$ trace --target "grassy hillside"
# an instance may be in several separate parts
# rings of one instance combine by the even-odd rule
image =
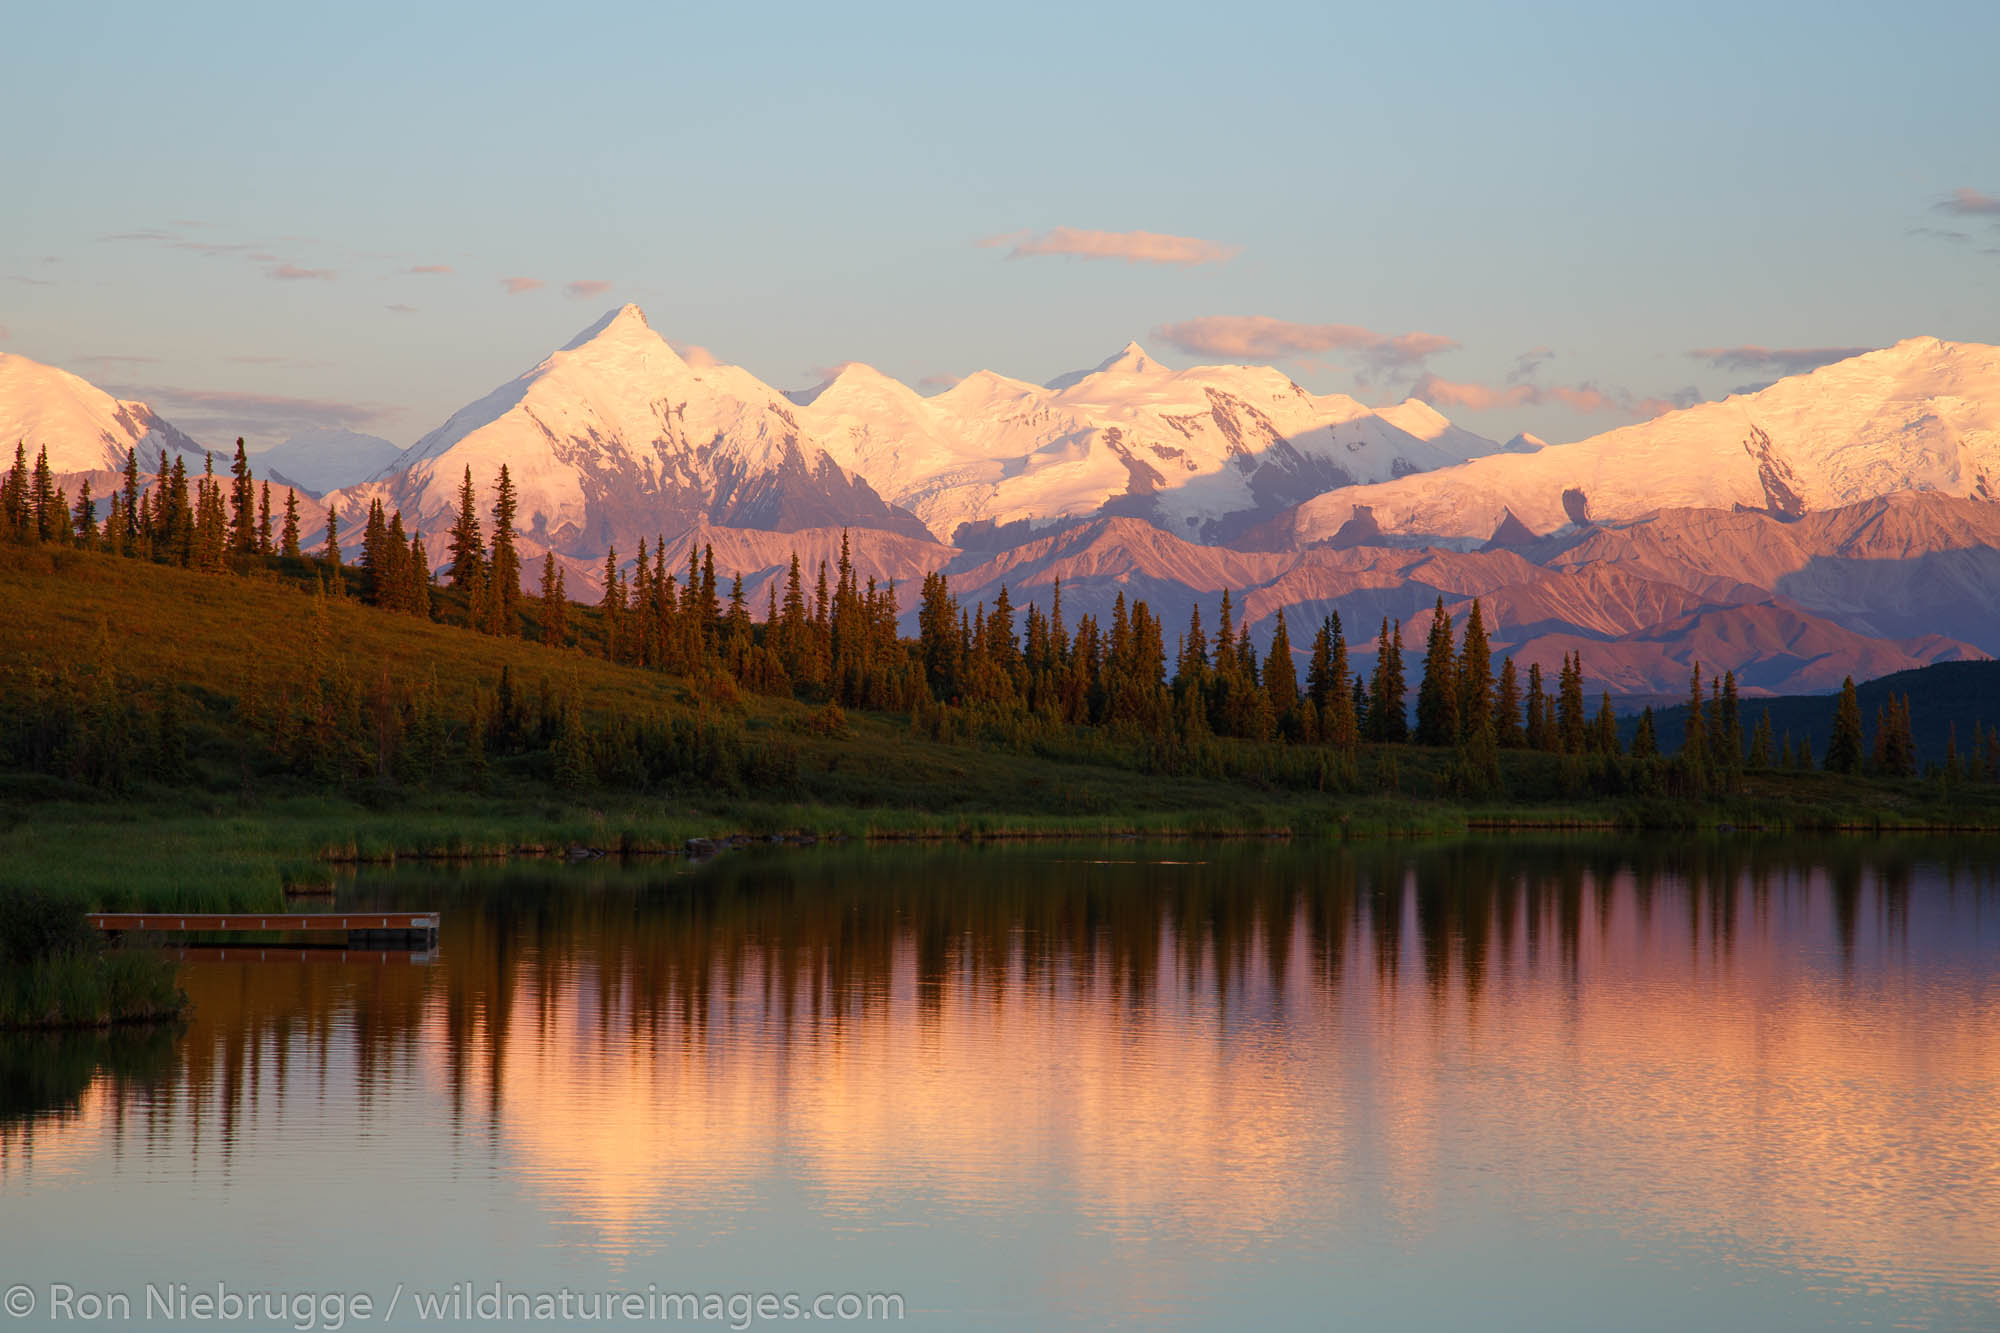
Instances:
[[[1410,746],[1367,748],[1351,760],[1319,747],[1223,741],[1164,762],[1154,743],[990,721],[949,742],[927,739],[907,716],[853,713],[745,693],[728,681],[694,681],[316,595],[304,566],[241,577],[208,575],[67,549],[0,547],[0,601],[10,612],[0,643],[0,722],[15,750],[34,740],[48,761],[0,771],[0,888],[29,884],[102,904],[268,905],[284,882],[324,878],[328,859],[595,848],[656,852],[717,835],[899,836],[1126,833],[1281,833],[1332,836],[1522,825],[2000,826],[2000,787],[1875,782],[1820,774],[1751,774],[1721,802],[1672,801],[1633,783],[1613,798],[1576,757],[1504,751],[1500,791],[1472,803],[1450,797],[1453,753]],[[347,683],[338,764],[327,764],[287,719],[315,673]],[[369,720],[402,711],[434,718],[429,758],[412,766],[423,728],[377,741]],[[570,740],[599,747],[583,777],[563,757]],[[567,700],[592,733],[574,739]]]

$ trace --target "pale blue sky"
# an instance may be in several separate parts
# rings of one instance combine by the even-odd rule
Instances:
[[[8,71],[0,83],[0,345],[150,399],[205,440],[244,430],[273,443],[294,424],[339,422],[408,443],[623,300],[638,300],[659,330],[792,388],[851,358],[913,382],[985,367],[1036,380],[1100,360],[1134,337],[1171,365],[1203,360],[1152,335],[1163,326],[1229,315],[1438,335],[1458,346],[1358,387],[1370,402],[1399,397],[1422,368],[1451,382],[1502,388],[1521,353],[1553,350],[1508,407],[1445,411],[1483,433],[1576,438],[1632,419],[1621,410],[1577,411],[1546,391],[1586,384],[1628,402],[1773,378],[1692,358],[1691,348],[1876,346],[1915,334],[2000,342],[2000,4],[1880,4],[1104,6],[436,6],[15,5],[8,16]],[[1238,248],[1227,261],[1184,266],[1008,255],[978,239],[1057,227],[1166,233]],[[1353,364],[1339,356],[1280,363],[1313,388],[1358,390]],[[510,276],[545,284],[510,295]]]

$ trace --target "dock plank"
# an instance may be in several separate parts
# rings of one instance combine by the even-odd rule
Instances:
[[[87,919],[95,929],[108,932],[175,933],[437,931],[441,917],[435,912],[398,913],[90,913]]]

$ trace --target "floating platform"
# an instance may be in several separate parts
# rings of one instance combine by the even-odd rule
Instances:
[[[343,936],[350,948],[397,946],[408,949],[429,950],[437,945],[440,915],[434,912],[398,913],[91,913],[87,919],[94,928],[113,936],[129,933],[200,935],[235,934],[306,934]]]
[[[181,962],[220,963],[320,963],[377,966],[428,966],[436,960],[436,955],[428,950],[390,949],[355,949],[340,945],[309,946],[291,945],[253,945],[223,946],[179,946],[168,951],[168,955]]]

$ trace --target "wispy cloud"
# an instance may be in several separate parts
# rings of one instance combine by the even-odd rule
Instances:
[[[267,276],[279,280],[333,280],[337,275],[333,269],[311,268],[285,263],[268,270]]]
[[[1586,414],[1617,412],[1642,421],[1700,401],[1699,395],[1691,386],[1670,396],[1637,396],[1623,390],[1602,388],[1592,383],[1549,386],[1527,383],[1512,383],[1500,386],[1448,381],[1426,373],[1412,390],[1412,396],[1439,407],[1473,411],[1553,405]]]
[[[1762,373],[1777,377],[1799,374],[1874,350],[1867,347],[1773,348],[1754,345],[1692,349],[1688,356],[1707,362],[1717,369],[1737,373],[1751,374]]]
[[[20,285],[47,286],[56,285],[56,280],[31,277],[23,275],[12,275],[9,280]]]
[[[690,366],[697,369],[713,367],[722,364],[707,346],[695,344],[670,341],[668,345]]]
[[[1088,260],[1120,260],[1125,262],[1185,266],[1225,262],[1240,252],[1241,247],[1201,239],[1141,231],[1113,232],[1065,227],[1055,227],[1039,232],[1024,230],[980,239],[975,243],[984,248],[1007,248],[1007,259],[1047,256],[1065,256]]]
[[[1514,384],[1532,382],[1544,364],[1554,357],[1553,350],[1545,344],[1518,355],[1507,375],[1507,383]]]
[[[80,365],[114,368],[158,363],[159,357],[139,354],[121,354],[93,353],[74,356],[71,360]]]
[[[312,398],[223,390],[197,389],[163,385],[127,384],[104,387],[121,398],[143,400],[198,438],[242,435],[262,437],[283,436],[305,430],[332,427],[356,429],[384,422],[401,414],[399,408]]]
[[[1932,205],[1935,211],[1962,216],[2000,216],[2000,198],[1983,193],[1970,187],[1959,187],[1944,199]]]
[[[572,299],[579,299],[600,296],[609,291],[612,285],[609,281],[599,280],[575,280],[566,284],[564,290],[566,295]]]
[[[166,242],[173,248],[213,257],[226,257],[249,254],[264,249],[260,244],[247,242],[231,243],[206,242],[192,239],[182,238]]]
[[[952,387],[959,383],[964,377],[960,375],[947,373],[937,373],[922,377],[918,382],[918,388],[930,393],[939,392]]]
[[[11,337],[11,331],[5,324],[0,324],[0,341],[8,341]]]
[[[417,275],[442,274],[450,274],[454,271],[450,265],[441,264],[414,265],[406,270],[407,274]]]
[[[1965,244],[1971,239],[1970,234],[1962,231],[1925,226],[1910,227],[1905,234],[1915,237],[1923,237],[1941,240],[1954,244]]]
[[[408,304],[397,303],[391,304],[385,307],[390,311],[401,314],[412,314],[417,312],[417,308]]]
[[[499,283],[508,294],[519,294],[533,291],[541,288],[545,285],[542,280],[529,277],[514,276],[502,278]]]
[[[279,354],[236,354],[224,357],[227,362],[237,364],[263,366],[282,366],[298,368],[323,368],[331,363],[323,361],[307,360]]]
[[[98,239],[103,242],[138,243],[155,244],[212,257],[246,256],[255,258],[252,253],[266,249],[261,243],[212,241],[181,235],[179,231],[159,228],[144,228],[135,230],[106,234]],[[176,223],[174,227],[201,226],[197,223]]]
[[[1213,316],[1161,326],[1152,335],[1192,355],[1252,361],[1271,361],[1332,355],[1348,358],[1372,372],[1391,373],[1417,368],[1429,358],[1459,346],[1454,340],[1440,335],[1418,332],[1390,335],[1352,325],[1296,323],[1263,316]]]

